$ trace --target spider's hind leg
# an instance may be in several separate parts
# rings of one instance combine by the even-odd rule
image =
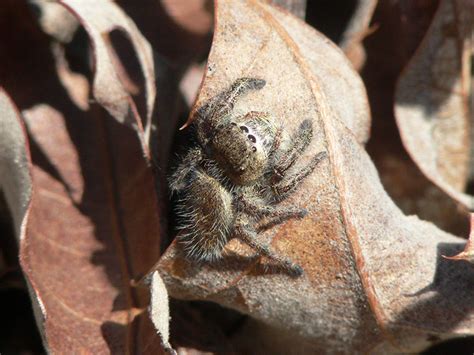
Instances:
[[[169,186],[171,193],[176,193],[183,190],[187,185],[191,176],[196,170],[201,163],[203,158],[201,149],[196,147],[189,150],[183,158],[181,162],[175,169],[171,175],[168,180]]]
[[[178,228],[180,231],[178,238],[184,252],[190,259],[200,261],[215,261],[222,257],[223,250],[225,245],[228,241],[232,228],[234,220],[234,212],[232,206],[232,197],[229,191],[223,186],[219,180],[209,175],[201,169],[193,170],[194,176],[183,191],[182,197],[178,202],[176,206],[176,212],[178,219]]]

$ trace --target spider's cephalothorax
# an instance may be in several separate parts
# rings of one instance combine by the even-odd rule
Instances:
[[[305,209],[278,206],[316,166],[325,156],[325,152],[321,152],[312,158],[308,165],[300,169],[292,167],[300,155],[306,149],[312,138],[312,124],[310,120],[304,120],[297,131],[290,138],[269,114],[253,111],[243,115],[233,113],[233,107],[237,99],[248,91],[261,89],[265,84],[265,80],[252,78],[240,78],[230,88],[212,99],[197,112],[197,116],[193,124],[196,131],[197,146],[188,151],[170,178],[171,191],[178,194],[177,210],[180,233],[178,237],[188,257],[200,261],[213,261],[221,257],[226,243],[232,238],[238,238],[266,257],[284,267],[294,275],[301,275],[303,271],[300,266],[272,251],[258,239],[258,233],[291,218],[302,218],[306,213]]]

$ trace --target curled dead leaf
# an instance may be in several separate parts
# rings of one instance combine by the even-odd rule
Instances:
[[[159,218],[161,214],[156,201],[154,179],[136,135],[130,128],[120,124],[98,105],[82,105],[88,101],[89,81],[82,73],[72,72],[64,55],[57,52],[57,43],[43,33],[24,3],[12,1],[3,3],[0,17],[2,52],[9,54],[0,57],[0,66],[5,89],[16,103],[26,122],[27,141],[19,123],[13,124],[14,119],[19,120],[19,114],[1,91],[1,147],[5,143],[11,151],[1,162],[1,183],[13,212],[19,238],[20,263],[29,287],[39,329],[47,351],[55,353],[84,352],[96,353],[119,352],[162,353],[161,341],[145,311],[148,301],[148,292],[130,287],[129,280],[145,273],[159,257],[161,229]],[[31,178],[33,192],[30,199],[28,160],[28,147],[32,150]],[[121,88],[108,86],[111,91],[118,92]],[[121,85],[114,80],[110,85]],[[13,36],[10,30],[15,23]],[[26,57],[24,48],[29,49]]]
[[[413,55],[426,33],[438,7],[435,1],[409,1],[399,2],[381,2],[377,7],[373,22],[379,25],[379,29],[366,39],[367,62],[362,73],[363,79],[366,84],[371,105],[372,119],[371,137],[367,149],[377,168],[382,182],[388,193],[405,214],[418,216],[422,219],[432,222],[441,229],[456,235],[467,235],[469,228],[466,210],[459,209],[459,205],[424,175],[410,157],[402,143],[394,114],[395,87],[398,78],[409,60]]]
[[[257,77],[266,79],[266,88],[243,98],[236,106],[236,110],[270,112],[287,130],[295,129],[303,118],[311,118],[316,134],[310,146],[298,163],[304,165],[318,152],[327,150],[329,157],[302,184],[292,197],[283,203],[307,208],[308,216],[301,220],[288,222],[260,235],[261,239],[271,244],[274,249],[298,262],[306,272],[302,278],[294,279],[279,271],[264,272],[255,260],[250,249],[235,239],[227,245],[227,256],[217,264],[196,265],[183,258],[178,244],[174,242],[159,262],[159,271],[172,297],[184,299],[195,299],[212,301],[250,315],[266,324],[272,339],[285,339],[287,347],[304,345],[307,352],[409,352],[420,351],[430,344],[433,334],[439,339],[474,333],[474,305],[472,301],[474,270],[461,265],[453,266],[439,256],[449,250],[460,249],[462,240],[439,230],[431,224],[402,214],[384,191],[374,166],[360,143],[365,141],[368,130],[360,131],[351,114],[367,99],[361,86],[343,86],[358,81],[354,72],[341,70],[342,54],[317,33],[293,17],[261,2],[249,0],[240,2],[217,2],[217,27],[203,88],[198,99],[198,107],[240,77]],[[321,53],[331,61],[321,59]],[[368,114],[366,106],[362,111]]]
[[[30,171],[30,159],[25,129],[18,109],[4,89],[0,87],[0,130],[1,134],[0,145],[0,189],[5,195],[6,201],[12,215],[16,235],[19,241],[21,234],[21,230],[27,216],[27,211],[30,200],[32,187]]]
[[[39,23],[43,31],[57,40],[62,43],[67,43],[71,41],[76,31],[79,27],[79,22],[71,13],[58,3],[47,0],[33,0],[29,2],[33,8],[37,7],[37,11],[39,14]]]
[[[472,34],[474,30],[472,18],[474,12],[472,2],[443,0],[440,4],[432,24],[425,37],[423,42],[399,79],[396,95],[395,114],[403,143],[412,158],[423,173],[433,182],[467,210],[474,210],[474,197],[464,192],[471,175],[472,163],[471,133],[472,129],[472,108],[469,108],[469,96],[472,95],[470,81]]]
[[[150,45],[127,15],[114,2],[107,0],[61,0],[57,2],[67,7],[84,27],[90,36],[94,53],[95,74],[93,86],[93,93],[96,100],[119,122],[128,124],[137,130],[145,155],[150,158],[148,145],[151,127],[151,121],[156,93],[154,68],[152,50]],[[130,40],[135,50],[142,69],[145,80],[146,98],[146,116],[142,122],[135,104],[131,96],[125,89],[119,77],[117,68],[113,63],[115,55],[108,39],[108,34],[115,29],[123,31]]]

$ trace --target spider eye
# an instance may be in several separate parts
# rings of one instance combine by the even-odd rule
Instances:
[[[256,142],[256,140],[255,136],[251,135],[248,135],[249,140],[254,143]]]
[[[231,122],[231,125],[236,126],[238,125],[234,122]]]
[[[240,126],[240,129],[246,133],[250,132],[249,131],[247,127],[245,126]]]
[[[254,152],[258,151],[257,150],[257,149],[254,145],[252,148],[253,153]]]

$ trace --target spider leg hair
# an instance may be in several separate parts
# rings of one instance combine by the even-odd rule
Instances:
[[[287,198],[290,194],[294,192],[297,187],[316,167],[321,161],[327,157],[327,154],[324,150],[312,158],[309,164],[303,168],[291,174],[286,176],[285,179],[272,186],[272,188],[274,195],[274,203],[277,203]]]

